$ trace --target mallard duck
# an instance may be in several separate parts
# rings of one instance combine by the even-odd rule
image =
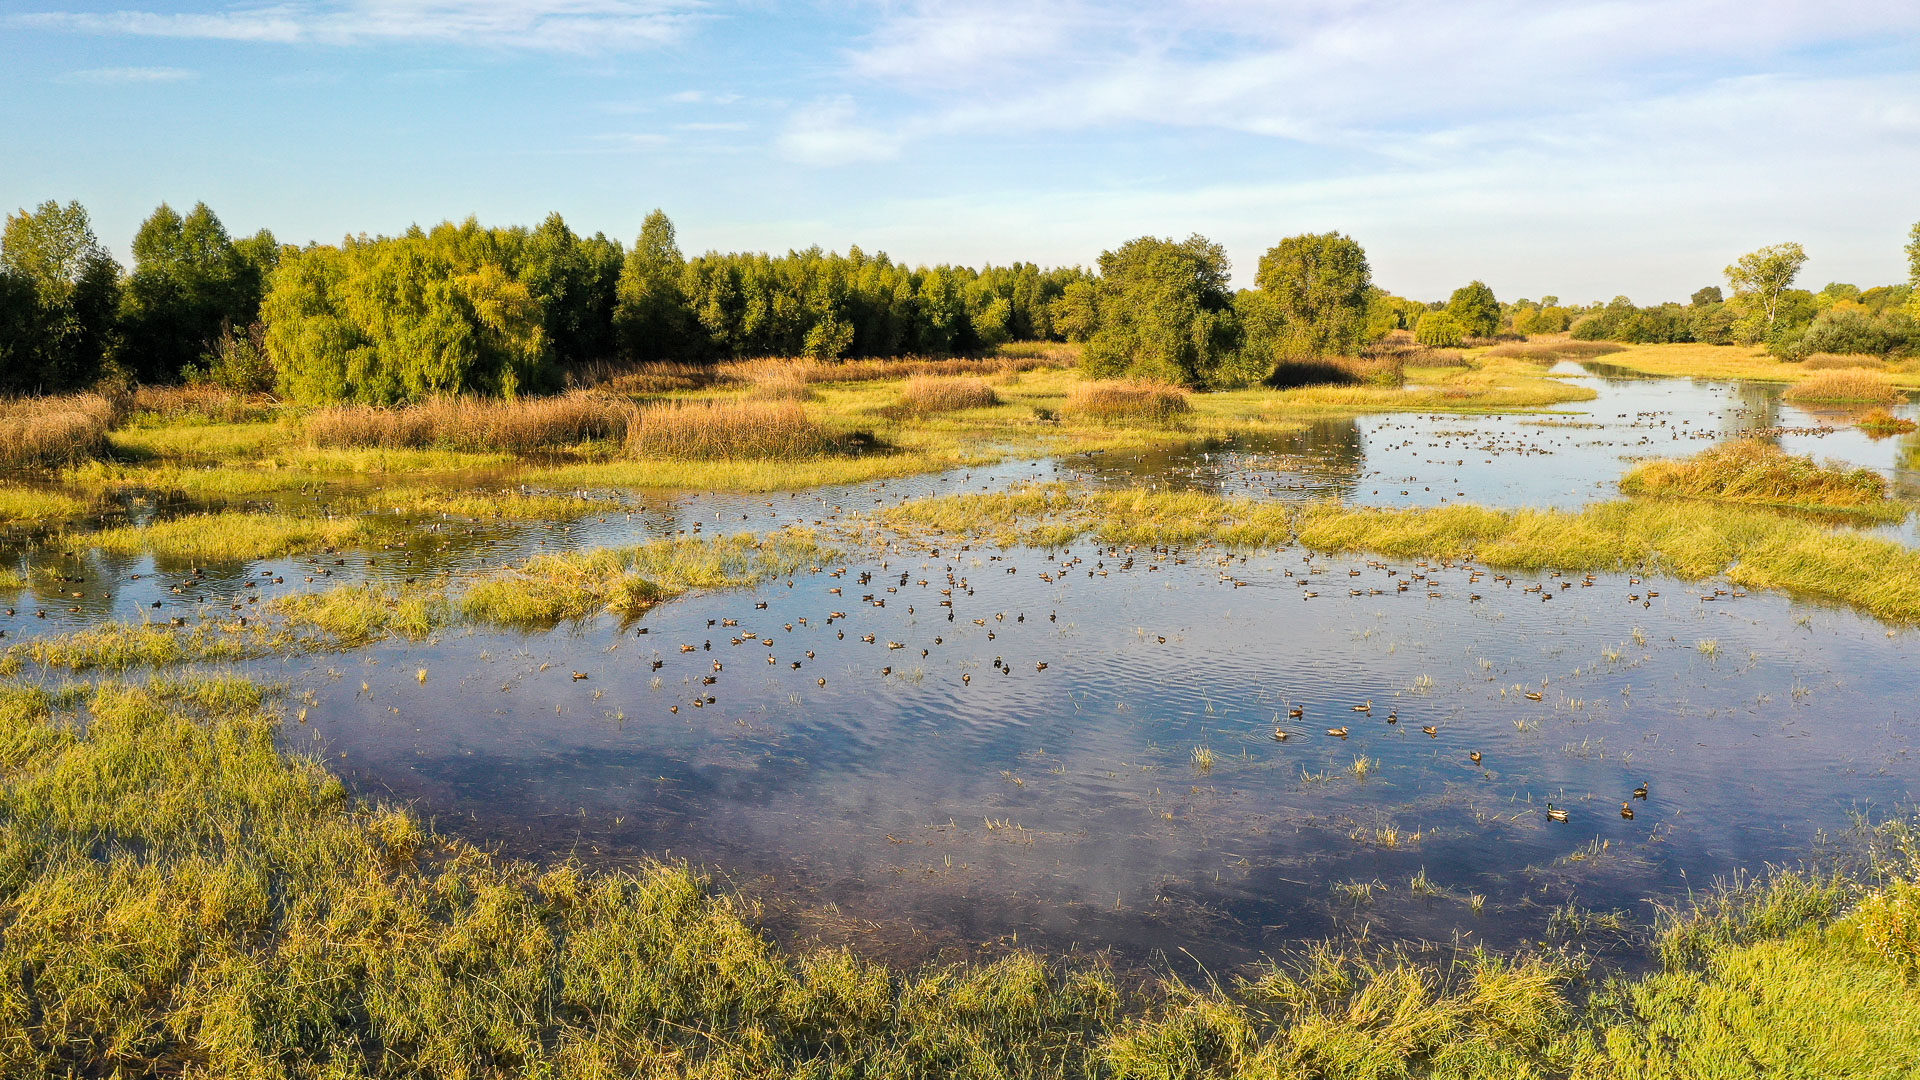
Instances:
[[[1293,706],[1288,711],[1288,717],[1297,719],[1303,717],[1305,709],[1301,706]]]
[[[1437,737],[1437,726],[1429,725],[1422,728],[1423,732],[1433,737]]]
[[[1632,791],[1632,797],[1645,800],[1648,796],[1648,784],[1644,782]]]
[[[1352,706],[1352,711],[1360,713],[1370,713],[1371,709],[1371,700],[1367,699],[1363,704]]]
[[[1336,728],[1331,728],[1327,729],[1327,735],[1343,739],[1347,738],[1349,733],[1349,729],[1346,725]]]
[[[1476,750],[1470,753],[1470,760],[1477,765],[1481,763],[1482,759],[1482,753]]]
[[[1620,810],[1621,818],[1631,820],[1635,817],[1635,812],[1631,807],[1629,802],[1623,801]]]
[[[1554,807],[1551,803],[1547,803],[1546,814],[1550,821],[1564,823],[1569,820],[1569,813],[1567,810]]]

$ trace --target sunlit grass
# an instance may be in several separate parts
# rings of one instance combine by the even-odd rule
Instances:
[[[1760,440],[1737,440],[1714,447],[1688,459],[1649,461],[1633,467],[1620,481],[1621,489],[1629,494],[1729,501],[1803,509],[1837,509],[1894,520],[1904,517],[1908,507],[1888,500],[1886,480],[1876,471],[1837,464],[1818,465],[1811,456],[1794,456]]]
[[[37,487],[0,486],[0,522],[21,523],[41,523],[82,516],[94,510],[93,503],[63,492]]]
[[[362,543],[375,533],[371,524],[359,517],[328,518],[271,513],[250,513],[234,511],[161,519],[145,525],[120,526],[88,533],[69,533],[62,542],[71,551],[94,549],[111,554],[130,555],[148,552],[160,558],[191,561],[237,561],[311,552]]]

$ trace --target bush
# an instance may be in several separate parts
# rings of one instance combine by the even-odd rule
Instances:
[[[1793,359],[1819,353],[1870,356],[1882,356],[1913,345],[1917,335],[1913,320],[1901,313],[1874,315],[1861,306],[1849,304],[1823,311],[1796,337],[1786,340],[1777,352]]]
[[[981,380],[972,378],[946,378],[927,376],[917,376],[908,380],[902,394],[901,404],[909,413],[922,414],[988,407],[1000,404],[1000,399],[991,387]]]
[[[500,401],[463,397],[442,397],[412,407],[336,406],[316,411],[307,422],[306,431],[311,444],[324,447],[439,448],[478,452],[505,451],[523,453],[564,448],[595,440],[620,440],[626,436],[636,409],[628,402],[598,393],[580,391],[553,397]]]
[[[104,454],[108,448],[107,434],[120,417],[120,406],[100,393],[68,396],[24,398],[0,402],[0,468],[55,467],[77,463]]]
[[[628,432],[627,447],[636,456],[687,459],[722,459],[795,457],[824,453],[833,445],[826,433],[808,418],[802,406],[792,403],[732,402],[667,402],[642,409]]]
[[[1902,395],[1886,375],[1860,368],[1823,371],[1789,388],[1783,396],[1788,400],[1797,402],[1862,403],[1888,404],[1902,400]]]
[[[1420,344],[1432,348],[1460,347],[1466,335],[1458,320],[1446,311],[1430,311],[1420,319],[1415,332],[1416,341]]]
[[[1080,384],[1071,391],[1063,408],[1063,414],[1072,419],[1096,423],[1168,423],[1192,411],[1186,389],[1168,384],[1143,381],[1107,381]]]

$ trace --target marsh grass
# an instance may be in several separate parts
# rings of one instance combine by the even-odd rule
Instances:
[[[346,645],[359,645],[395,634],[414,640],[424,639],[448,622],[452,610],[444,589],[436,587],[385,588],[368,582],[341,586],[326,591],[283,597],[274,601],[272,609],[291,626],[314,626]]]
[[[160,519],[144,525],[119,526],[91,532],[65,533],[60,542],[67,551],[98,550],[108,554],[129,555],[150,552],[158,558],[196,562],[229,562],[305,553],[363,544],[378,533],[373,523],[362,517],[319,517],[274,513],[228,511]]]
[[[0,523],[40,523],[82,516],[95,510],[95,504],[66,493],[39,487],[0,486]]]
[[[101,394],[78,394],[74,395],[21,398],[0,401],[0,468],[56,468],[103,455],[108,449],[107,433],[123,415],[117,402]]]
[[[908,379],[901,393],[901,407],[907,414],[918,415],[991,407],[1000,404],[1001,400],[990,385],[977,378],[925,376],[915,376]]]
[[[1291,359],[1279,361],[1265,385],[1280,389],[1318,385],[1350,385],[1398,388],[1405,383],[1405,367],[1410,358],[1441,360],[1442,356],[1436,353],[1391,351],[1356,357],[1327,357],[1311,359]]]
[[[1495,345],[1485,351],[1487,357],[1510,357],[1543,364],[1550,364],[1565,360],[1591,359],[1623,351],[1622,346],[1608,342],[1574,340],[1569,338],[1536,338],[1521,342],[1511,342]]]
[[[1920,427],[1915,421],[1896,416],[1884,407],[1876,407],[1863,415],[1857,422],[1857,426],[1874,438],[1878,439],[1894,435],[1910,433]]]
[[[229,424],[258,422],[272,419],[282,407],[267,395],[242,393],[207,384],[190,384],[177,386],[140,386],[131,393],[129,421],[133,423],[176,423],[182,421]]]
[[[168,666],[196,662],[232,662],[266,656],[291,644],[288,639],[257,623],[243,628],[236,623],[200,622],[182,629],[148,623],[107,623],[12,644],[0,653],[0,674],[15,675],[27,662],[45,668],[77,672]]]
[[[1920,987],[1910,975],[1911,874],[1878,881],[1786,875],[1713,892],[1669,920],[1657,974],[1607,979],[1589,1005],[1591,972],[1561,949],[1501,956],[1476,948],[1418,952],[1330,942],[1283,955],[1224,985],[1193,986],[1175,977],[1129,989],[1095,958],[1053,962],[1031,953],[896,972],[839,950],[782,951],[754,928],[757,910],[676,864],[597,870],[576,862],[516,863],[438,835],[408,812],[358,802],[314,760],[282,753],[266,693],[239,680],[194,678],[60,690],[0,684],[0,921],[0,1073],[22,1076],[308,1076],[414,1078],[465,1076],[842,1076],[1095,1078],[1636,1076],[1865,1076],[1920,1058]],[[1345,890],[1360,903],[1378,886]]]
[[[537,556],[512,573],[479,582],[458,599],[460,614],[482,624],[513,627],[540,627],[607,612],[629,618],[670,597],[691,589],[740,587],[834,560],[836,552],[822,545],[811,530],[791,529],[764,535],[744,533],[722,538],[675,538],[622,549],[604,549]]]
[[[1716,446],[1688,459],[1645,462],[1632,468],[1621,480],[1620,488],[1629,494],[1749,503],[1794,508],[1845,509],[1896,518],[1905,516],[1905,507],[1888,503],[1886,479],[1873,470],[1835,463],[1817,464],[1811,456],[1794,456],[1763,440],[1741,439]]]
[[[1193,412],[1189,394],[1185,389],[1168,384],[1140,381],[1096,381],[1079,383],[1071,389],[1062,408],[1063,417],[1082,423],[1123,425],[1130,424],[1165,425],[1177,422]]]
[[[1869,355],[1846,355],[1826,353],[1814,353],[1800,363],[1805,370],[1815,371],[1845,369],[1863,369],[1873,371],[1885,371],[1887,366],[1883,358]]]
[[[802,406],[794,402],[693,401],[661,403],[643,408],[627,432],[627,450],[636,457],[670,459],[775,459],[821,455],[834,447],[826,431],[810,419]]]
[[[1820,403],[1864,403],[1891,404],[1903,399],[1893,380],[1884,374],[1856,367],[1818,371],[1788,389],[1783,396],[1790,401]]]
[[[307,418],[304,429],[311,446],[327,448],[446,449],[462,451],[528,453],[562,450],[597,441],[618,442],[626,436],[635,411],[631,403],[613,395],[576,390],[562,395],[505,400],[470,397],[440,397],[415,405],[391,407],[344,405],[320,409]]]

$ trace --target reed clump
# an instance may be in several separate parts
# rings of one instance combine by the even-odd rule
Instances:
[[[1789,388],[1783,396],[1789,401],[1815,403],[1861,403],[1894,404],[1904,397],[1889,377],[1881,373],[1857,367],[1849,367],[1821,371]]]
[[[1192,413],[1189,391],[1174,385],[1141,380],[1084,381],[1070,390],[1062,409],[1062,415],[1069,420],[1087,423],[1119,425],[1133,424],[1162,425],[1173,423]]]
[[[1857,426],[1874,438],[1882,438],[1894,435],[1909,433],[1920,427],[1915,421],[1896,416],[1884,407],[1877,407],[1864,414],[1857,422]]]
[[[265,394],[244,393],[209,384],[189,384],[177,386],[139,386],[132,392],[130,408],[136,420],[145,417],[163,421],[194,421],[216,423],[251,423],[271,418],[277,410],[277,403]]]
[[[1619,484],[1628,494],[1739,502],[1790,507],[1841,508],[1851,510],[1881,508],[1887,501],[1887,482],[1876,471],[1835,463],[1819,464],[1810,456],[1795,456],[1761,440],[1744,439],[1719,445],[1686,460],[1662,460],[1643,463],[1628,471]]]
[[[1623,351],[1623,347],[1615,343],[1566,339],[1539,339],[1499,344],[1488,349],[1485,355],[1492,357],[1510,357],[1538,363],[1549,364],[1564,360],[1590,359]]]
[[[1800,363],[1803,368],[1809,370],[1833,370],[1860,369],[1876,371],[1885,371],[1887,367],[1885,360],[1880,356],[1855,354],[1813,353]]]
[[[85,394],[20,398],[0,402],[0,468],[54,468],[72,465],[104,455],[109,450],[108,432],[123,416],[121,404],[104,394]]]
[[[770,364],[754,371],[745,398],[751,401],[788,401],[803,402],[817,399],[818,395],[801,370],[793,365],[778,365]]]
[[[633,456],[690,460],[798,457],[816,455],[832,450],[833,441],[798,403],[741,401],[664,402],[641,409],[627,433],[626,448]]]
[[[925,376],[914,376],[908,379],[901,396],[901,406],[906,412],[917,415],[990,407],[1002,402],[991,386],[978,378]]]
[[[1404,369],[1411,357],[1427,355],[1422,349],[1376,349],[1363,356],[1280,360],[1266,382],[1269,387],[1286,389],[1304,386],[1345,385],[1398,388],[1405,383]]]
[[[358,405],[333,406],[316,411],[306,422],[306,435],[313,446],[327,448],[439,449],[464,451],[529,453],[565,449],[596,441],[619,441],[627,435],[636,411],[631,403],[611,395],[589,391],[576,391],[561,395],[507,400],[470,397],[441,397],[413,405],[390,407]]]
[[[782,372],[781,377],[812,383],[888,381],[923,376],[999,376],[1046,368],[1070,367],[1078,353],[1070,347],[1027,354],[937,358],[914,357],[823,360],[804,358],[764,358],[723,362],[713,369],[718,381],[751,384],[767,378],[770,372]]]

